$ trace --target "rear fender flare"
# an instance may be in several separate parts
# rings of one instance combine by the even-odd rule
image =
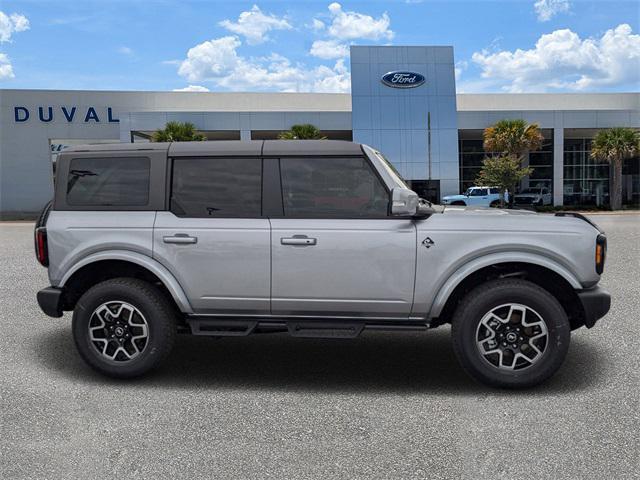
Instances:
[[[74,274],[82,268],[92,263],[109,260],[118,260],[136,264],[146,269],[157,276],[171,294],[179,309],[185,313],[193,313],[193,310],[184,291],[178,282],[168,269],[152,258],[142,254],[130,251],[118,250],[111,250],[94,253],[88,256],[76,263],[63,276],[59,286],[63,287]]]

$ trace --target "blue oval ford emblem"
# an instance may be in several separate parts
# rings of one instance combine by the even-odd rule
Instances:
[[[413,88],[422,85],[425,81],[425,77],[421,74],[415,72],[401,71],[393,71],[385,74],[381,79],[382,83],[388,86],[396,88]]]

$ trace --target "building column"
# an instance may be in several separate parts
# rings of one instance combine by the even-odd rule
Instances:
[[[553,128],[553,148],[553,201],[554,206],[559,206],[563,205],[564,187],[564,128]]]
[[[251,130],[240,130],[240,140],[244,141],[247,140],[251,140]]]

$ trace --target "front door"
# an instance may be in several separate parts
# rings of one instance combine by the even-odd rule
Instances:
[[[410,313],[413,301],[416,248],[416,229],[412,220],[389,217],[389,194],[365,157],[350,157],[344,158],[318,157],[314,158],[280,158],[283,208],[283,218],[271,218],[272,270],[272,314],[283,315],[406,318]]]
[[[270,221],[261,215],[261,191],[262,163],[259,158],[175,158],[173,162],[172,187],[170,211],[157,213],[153,234],[154,258],[171,271],[182,287],[196,313],[231,314],[268,314],[270,310]]]

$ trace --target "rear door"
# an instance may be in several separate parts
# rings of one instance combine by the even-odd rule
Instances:
[[[389,217],[389,192],[365,157],[320,157],[281,158],[279,162],[282,191],[282,216],[271,218],[272,234],[272,314],[283,315],[406,318],[410,313],[413,300],[416,247],[416,230],[412,219]]]
[[[181,285],[196,313],[225,314],[268,314],[270,309],[270,231],[269,220],[262,216],[262,160],[257,157],[197,157],[197,158],[173,158],[171,176],[170,211],[158,212],[154,230],[154,257],[172,272]]]

